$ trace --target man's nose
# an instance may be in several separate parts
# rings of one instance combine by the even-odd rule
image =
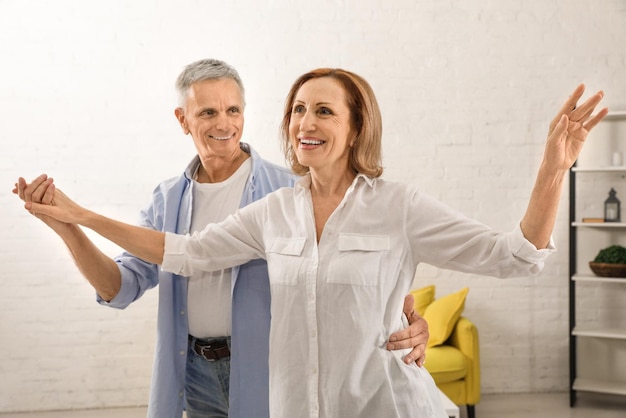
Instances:
[[[224,113],[219,113],[216,117],[215,122],[216,120],[215,126],[217,129],[222,130],[227,130],[229,125],[228,118],[226,114]]]

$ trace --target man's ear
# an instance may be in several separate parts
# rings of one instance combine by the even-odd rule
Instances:
[[[179,107],[175,109],[175,116],[179,123],[185,135],[189,134],[190,132],[189,128],[188,128],[183,109]]]

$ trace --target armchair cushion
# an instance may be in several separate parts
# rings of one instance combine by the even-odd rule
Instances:
[[[414,308],[417,313],[421,316],[423,316],[426,309],[434,300],[435,292],[435,285],[430,285],[419,289],[411,290],[410,292],[414,297]]]
[[[468,366],[466,357],[458,348],[448,345],[440,345],[428,349],[426,367],[431,373],[437,384],[452,382],[463,379],[466,375]]]
[[[466,297],[469,290],[467,287],[456,292],[434,300],[425,310],[423,317],[428,322],[430,336],[426,347],[433,347],[443,344],[449,338],[463,311]]]

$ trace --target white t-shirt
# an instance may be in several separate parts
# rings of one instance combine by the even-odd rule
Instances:
[[[189,332],[193,337],[201,338],[231,336],[231,268],[211,272],[198,271],[189,277],[188,294],[188,310]],[[243,191],[252,167],[252,161],[249,157],[234,174],[225,181],[217,183],[199,183],[194,180],[191,232],[199,231],[205,228],[207,224],[222,221],[239,208]]]

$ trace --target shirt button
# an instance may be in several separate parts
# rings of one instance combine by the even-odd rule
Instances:
[[[182,350],[178,353],[182,356],[186,355],[185,354],[185,351],[182,351]]]
[[[179,391],[179,397],[182,398],[184,394],[183,394],[182,390],[180,393]]]
[[[185,311],[183,310],[181,310],[180,313],[181,315],[185,315]]]

